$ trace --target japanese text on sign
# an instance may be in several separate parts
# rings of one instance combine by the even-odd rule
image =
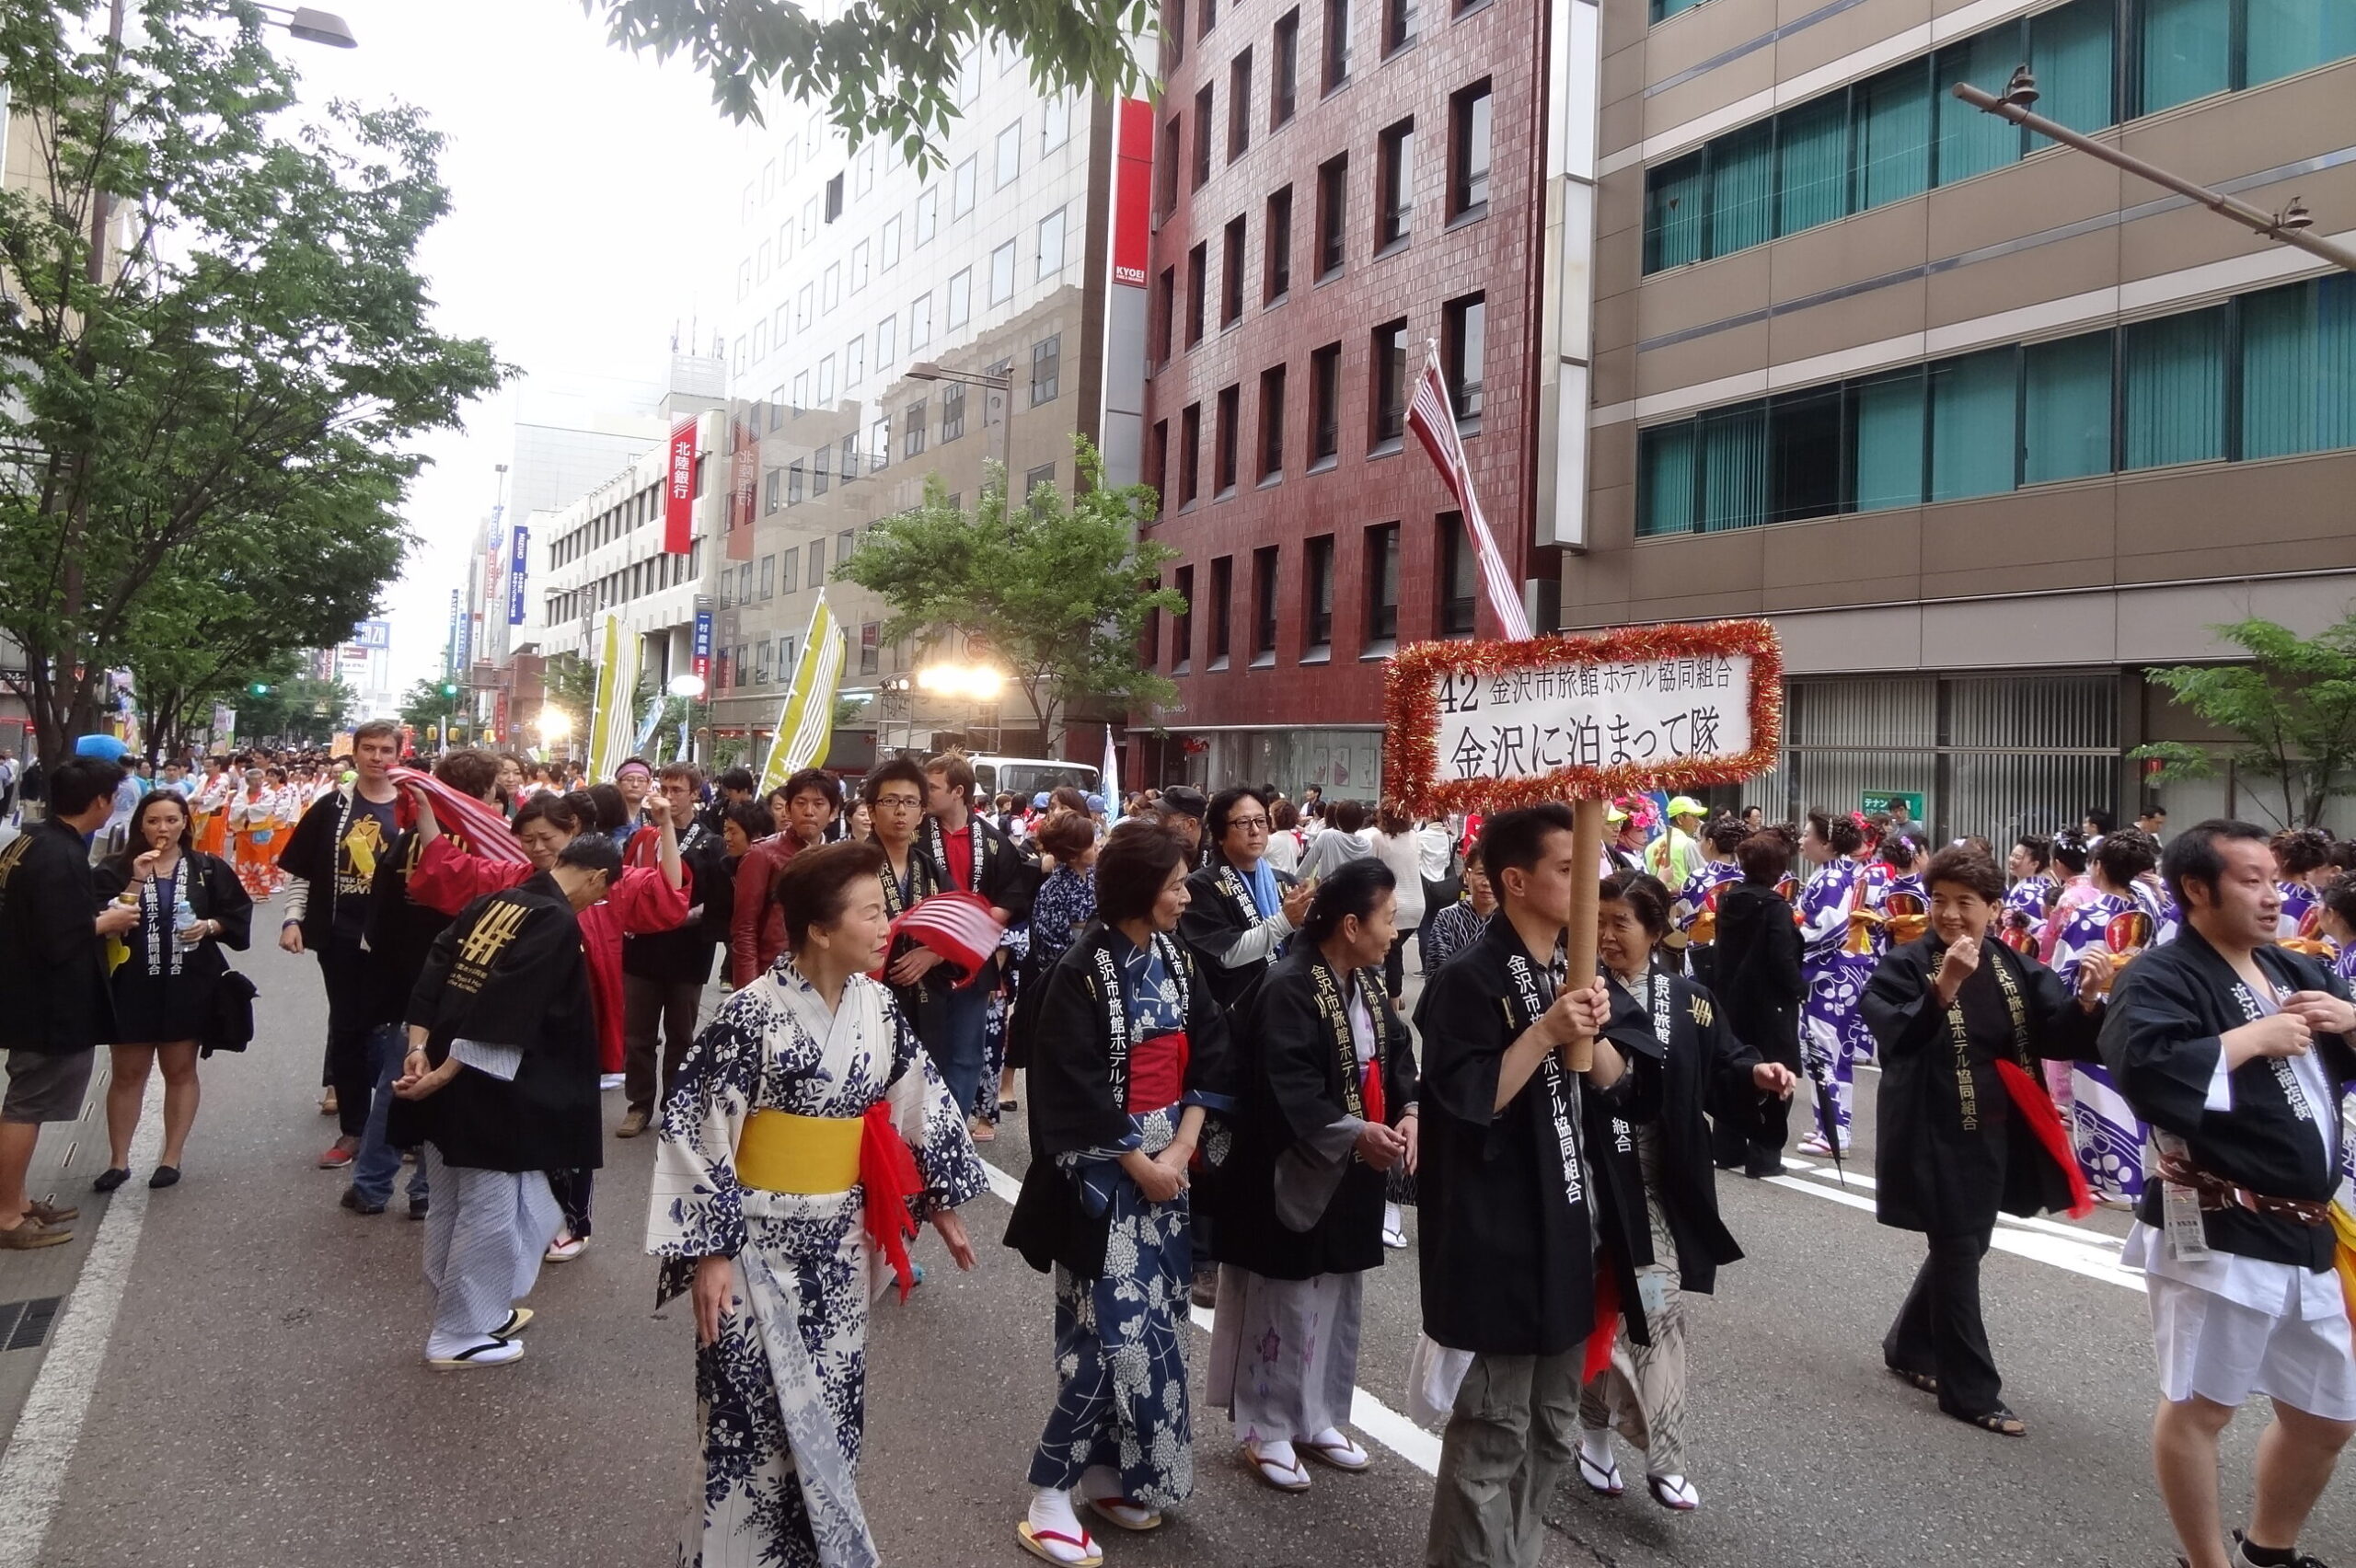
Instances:
[[[1732,652],[1635,662],[1607,661],[1484,674],[1469,671],[1447,671],[1435,677],[1438,775],[1444,779],[1537,778],[1566,768],[1601,768],[1705,761],[1743,753],[1750,749],[1750,655]]]

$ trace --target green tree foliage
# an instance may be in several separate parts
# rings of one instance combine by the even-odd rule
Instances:
[[[435,167],[441,142],[414,111],[335,105],[314,118],[296,113],[294,77],[265,45],[260,13],[241,0],[144,0],[121,40],[110,40],[93,0],[20,0],[0,9],[0,70],[33,183],[0,195],[0,259],[9,303],[0,313],[0,627],[26,650],[25,696],[46,757],[91,723],[106,670],[158,659],[153,641],[217,635],[235,643],[226,663],[341,640],[374,605],[360,579],[390,572],[407,543],[394,512],[422,460],[409,447],[420,433],[456,423],[464,406],[506,375],[487,344],[437,334],[414,250],[447,203]],[[193,693],[211,679],[199,664],[157,670],[170,690]],[[315,582],[299,582],[325,540],[350,546]]]
[[[591,15],[604,15],[613,42],[665,57],[683,53],[712,80],[715,104],[734,119],[760,121],[764,98],[821,103],[855,144],[879,138],[897,143],[910,161],[920,161],[957,112],[953,96],[961,58],[986,40],[1008,40],[1022,53],[1033,82],[1043,90],[1126,96],[1141,86],[1136,42],[1156,29],[1158,7],[1142,0],[860,0],[820,7],[788,0],[583,0]]]
[[[1021,507],[1008,507],[1004,468],[990,462],[977,504],[970,513],[952,503],[940,475],[928,475],[923,502],[915,509],[877,523],[835,575],[881,594],[895,613],[881,633],[884,640],[952,632],[985,640],[993,658],[1004,661],[1052,743],[1060,738],[1060,712],[1075,700],[1103,700],[1138,709],[1174,699],[1175,686],[1143,665],[1138,653],[1146,617],[1156,609],[1178,614],[1184,605],[1173,590],[1157,587],[1160,570],[1176,552],[1137,538],[1138,525],[1153,513],[1154,493],[1149,487],[1105,488],[1100,456],[1083,437],[1075,439],[1080,484],[1076,503],[1044,484]]]
[[[430,725],[437,730],[452,711],[459,706],[460,699],[445,696],[443,691],[443,682],[437,679],[419,679],[402,695],[398,710],[400,721],[413,728],[422,743]]]
[[[2147,678],[2171,690],[2177,702],[2213,726],[2241,738],[2226,755],[2239,776],[2280,789],[2281,826],[2316,826],[2330,798],[2356,792],[2356,611],[2309,640],[2275,622],[2255,617],[2211,628],[2249,655],[2248,663],[2185,665],[2148,671]],[[2207,777],[2219,760],[2209,749],[2183,743],[2161,743],[2140,747],[2131,755],[2165,763],[2156,776],[2162,781]]]
[[[357,706],[357,694],[340,681],[323,681],[308,675],[292,675],[269,685],[267,693],[257,697],[249,689],[232,702],[237,713],[237,732],[240,744],[282,744],[296,745],[324,745],[339,732],[349,727]]]

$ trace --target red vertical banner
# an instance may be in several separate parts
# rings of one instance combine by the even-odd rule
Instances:
[[[1147,287],[1153,148],[1153,118],[1150,104],[1139,99],[1126,99],[1120,104],[1112,243],[1114,283],[1140,288]]]
[[[693,414],[676,419],[670,433],[664,513],[664,552],[676,554],[687,554],[692,548],[692,528],[698,460],[697,421]]]
[[[756,405],[754,413],[731,420],[730,486],[725,559],[739,561],[752,559],[760,466],[760,425]]]

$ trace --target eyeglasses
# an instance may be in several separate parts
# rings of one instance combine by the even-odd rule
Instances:
[[[1242,817],[1229,817],[1227,824],[1229,828],[1260,829],[1264,830],[1269,828],[1271,819],[1264,815]]]
[[[872,803],[873,809],[887,810],[921,810],[922,801],[912,796],[896,795],[889,797],[882,797]]]

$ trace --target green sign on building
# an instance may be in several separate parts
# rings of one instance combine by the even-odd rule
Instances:
[[[1861,808],[1862,813],[1888,812],[1895,815],[1902,805],[1906,818],[1918,822],[1923,821],[1924,797],[1922,792],[1866,790],[1861,793]]]

